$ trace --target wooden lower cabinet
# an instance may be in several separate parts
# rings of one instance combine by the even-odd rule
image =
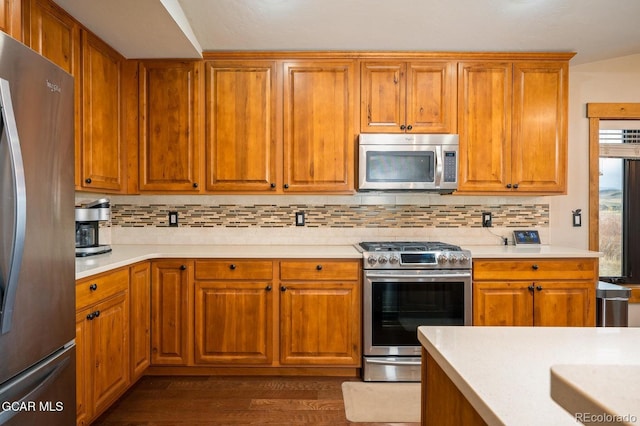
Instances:
[[[129,269],[125,268],[80,281],[76,285],[76,301],[77,389],[77,424],[87,424],[103,412],[126,390],[130,383],[129,360]]]
[[[141,377],[151,362],[151,345],[150,341],[151,331],[151,288],[150,265],[147,261],[130,267],[130,335],[131,339],[130,346],[131,357],[130,361],[131,373],[131,381],[134,382]]]
[[[250,365],[269,366],[273,364],[274,309],[273,272],[274,274],[273,260],[250,260],[224,259],[222,260],[200,260],[195,263],[195,363],[199,365]]]
[[[512,261],[501,259],[474,260],[473,271],[473,324],[491,326],[595,326],[595,291],[597,283],[597,259],[521,259]]]
[[[192,363],[192,342],[193,338],[192,319],[192,305],[193,261],[181,259],[153,261],[151,265],[151,365],[187,365]]]
[[[195,325],[195,364],[202,366],[254,366],[313,367],[322,366],[359,367],[361,362],[361,316],[360,261],[323,260],[319,261],[230,260],[198,260],[195,265],[195,301],[194,305]]]

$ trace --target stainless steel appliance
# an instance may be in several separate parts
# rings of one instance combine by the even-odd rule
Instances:
[[[458,181],[458,135],[452,134],[360,134],[359,139],[359,190],[414,190],[435,191],[443,193],[450,193],[457,189]]]
[[[102,198],[82,205],[75,208],[75,253],[76,257],[82,257],[112,252],[110,245],[101,245],[99,242],[99,222],[110,220],[110,204],[108,199]]]
[[[417,327],[423,325],[449,325],[460,326],[472,324],[471,252],[454,245],[437,242],[364,242],[359,244],[359,249],[363,252],[364,268],[363,293],[363,324],[364,334],[363,381],[420,381],[421,349],[417,336]]]
[[[0,33],[0,273],[0,425],[75,425],[75,265],[73,231],[74,186],[73,77],[20,43]]]
[[[632,291],[626,287],[605,282],[599,281],[596,288],[596,326],[603,327],[628,327],[628,319],[629,299]]]

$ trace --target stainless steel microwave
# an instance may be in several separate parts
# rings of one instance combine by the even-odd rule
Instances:
[[[359,190],[365,191],[370,190],[415,190],[434,191],[449,193],[456,189],[458,184],[458,135],[452,134],[360,134],[359,139]]]

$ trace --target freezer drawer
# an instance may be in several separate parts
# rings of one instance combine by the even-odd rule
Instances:
[[[0,385],[0,425],[15,426],[39,426],[43,425],[52,426],[65,426],[75,424],[76,414],[75,355],[75,344],[63,349],[4,384]]]

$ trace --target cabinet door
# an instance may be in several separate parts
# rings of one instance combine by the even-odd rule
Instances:
[[[237,62],[213,61],[205,63],[205,111],[206,189],[213,191],[275,191],[278,181],[276,174],[276,81],[275,62]]]
[[[361,297],[359,283],[347,282],[317,282],[287,282],[282,284],[280,290],[280,360],[283,365],[322,365],[361,366]]]
[[[285,85],[284,90],[284,190],[291,192],[309,192],[316,191],[339,192],[353,192],[355,171],[354,150],[356,139],[354,128],[354,101],[356,92],[354,62],[317,62],[309,63],[289,62],[284,64]]]
[[[22,40],[21,21],[21,0],[0,0],[0,30],[10,35],[17,40]]]
[[[102,302],[95,305],[92,314],[93,318],[89,319],[91,331],[91,366],[90,375],[93,381],[91,393],[91,399],[95,415],[100,414],[124,392],[129,384],[129,298],[128,291],[124,291]]]
[[[512,88],[512,67],[511,63],[495,62],[466,62],[458,64],[458,124],[460,157],[459,162],[459,191],[473,191],[478,192],[505,191],[511,179],[511,110]]]
[[[268,365],[272,364],[273,356],[273,294],[271,282],[247,282],[241,281],[219,282],[197,281],[195,285],[195,364],[235,364]]]
[[[512,147],[512,183],[518,185],[518,191],[541,192],[566,192],[567,137],[568,67],[567,63],[548,63],[529,62],[514,64],[514,83]]]
[[[455,133],[456,129],[455,90],[455,79],[456,71],[454,62],[416,62],[407,64],[406,88],[406,116],[405,123],[408,131],[415,133]]]
[[[186,365],[190,363],[193,331],[191,324],[191,290],[193,270],[192,262],[177,260],[152,262],[151,313],[152,322],[151,329],[151,364],[156,365]]]
[[[74,84],[74,96],[75,160],[75,189],[82,189],[81,181],[83,175],[80,162],[81,154],[81,141],[82,137],[81,114],[80,53],[80,31],[78,23],[72,17],[50,0],[24,0],[23,9],[24,16],[23,23],[23,35],[25,44],[75,77]]]
[[[402,133],[406,130],[400,128],[406,123],[405,107],[406,103],[406,64],[402,62],[363,62],[361,68],[361,133]]]
[[[124,166],[121,133],[120,82],[120,69],[123,58],[115,51],[92,34],[83,30],[81,34],[82,42],[81,79],[82,83],[82,138],[81,151],[82,177],[81,186],[87,190],[121,191],[123,187]]]
[[[532,284],[528,282],[473,282],[473,326],[530,326],[534,325],[533,310],[533,293],[528,287]]]
[[[146,262],[141,264],[135,265],[130,268],[130,282],[131,302],[130,306],[131,342],[131,378],[132,382],[136,381],[144,372],[150,364],[151,358],[151,344],[150,340],[151,332],[151,287],[150,264]]]
[[[595,285],[593,281],[571,282],[558,282],[535,282],[534,317],[535,326],[564,326],[591,327],[595,326]]]
[[[139,69],[140,99],[139,122],[140,126],[139,169],[139,190],[144,191],[177,191],[198,192],[199,180],[199,134],[201,126],[199,112],[200,70],[201,64],[197,62],[169,61],[141,61]]]
[[[90,322],[86,317],[94,311],[89,308],[76,312],[76,332],[75,336],[76,350],[76,421],[77,425],[88,425],[92,414],[90,402],[91,398],[90,392],[92,376],[90,370],[93,363],[90,360],[90,339],[89,341],[90,332],[89,328]]]

